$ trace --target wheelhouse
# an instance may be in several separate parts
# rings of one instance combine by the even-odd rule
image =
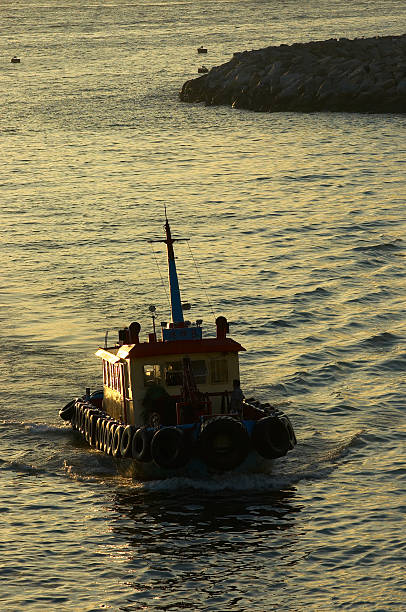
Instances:
[[[201,338],[201,327],[162,327],[162,338],[157,340],[155,333],[150,334],[148,342],[139,342],[138,333],[132,336],[132,342],[123,342],[114,347],[97,350],[96,355],[103,360],[103,408],[113,417],[125,423],[141,426],[149,424],[148,401],[149,397],[159,398],[159,394],[175,407],[182,402],[184,392],[185,362],[189,363],[192,378],[199,390],[207,398],[207,408],[211,414],[221,414],[227,408],[233,387],[233,380],[239,379],[239,365],[238,352],[246,350],[238,343],[227,336],[228,324],[224,316],[216,319],[217,333],[215,338]],[[175,425],[179,418],[174,410],[172,419]],[[132,324],[131,328],[139,330],[138,324]],[[169,336],[166,332],[170,329],[176,332]],[[182,336],[181,331],[187,331],[187,335]]]

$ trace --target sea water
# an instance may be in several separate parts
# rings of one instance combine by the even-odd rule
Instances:
[[[400,115],[259,113],[179,103],[178,91],[203,62],[196,47],[208,47],[204,62],[209,68],[229,60],[235,51],[330,38],[404,34],[406,7],[401,1],[190,1],[116,0],[91,2],[22,0],[0,5],[2,26],[0,77],[1,100],[0,219],[2,269],[0,449],[1,490],[0,607],[5,610],[97,610],[328,611],[332,610],[399,611],[405,607],[405,472],[404,463],[406,379],[405,314],[405,117]],[[205,335],[213,333],[215,316],[228,317],[232,336],[248,350],[240,356],[243,393],[281,406],[292,418],[299,444],[287,457],[275,461],[270,474],[251,476],[225,474],[209,480],[179,479],[142,483],[120,477],[112,460],[91,449],[58,418],[58,410],[87,387],[100,388],[101,370],[94,350],[135,319],[145,335],[153,329],[148,306],[155,304],[158,320],[168,320],[165,255],[160,245],[146,240],[162,237],[165,204],[174,234],[191,239],[176,248],[182,299],[192,304],[191,317],[204,320]]]

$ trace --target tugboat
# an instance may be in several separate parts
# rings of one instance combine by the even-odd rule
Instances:
[[[203,338],[201,318],[192,323],[184,318],[185,305],[181,301],[173,244],[183,238],[173,238],[165,210],[165,239],[154,241],[166,243],[168,264],[171,311],[171,322],[161,322],[159,338],[155,323],[155,306],[151,306],[153,330],[145,341],[140,340],[141,325],[135,321],[119,331],[117,344],[107,347],[107,334],[104,348],[97,349],[96,356],[102,360],[103,390],[91,393],[87,388],[85,394],[70,401],[58,414],[82,435],[91,447],[117,459],[118,467],[127,475],[140,479],[159,479],[174,475],[207,476],[227,471],[258,472],[268,470],[273,459],[282,457],[296,445],[296,437],[290,420],[279,408],[253,400],[246,400],[240,388],[239,352],[246,350],[239,343],[228,336],[229,325],[224,315],[216,318],[216,337]]]

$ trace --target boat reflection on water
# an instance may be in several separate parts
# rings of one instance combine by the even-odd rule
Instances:
[[[300,544],[300,535],[296,520],[301,508],[294,488],[284,491],[263,491],[174,489],[148,490],[144,488],[115,494],[112,510],[113,515],[110,519],[111,543],[108,551],[113,561],[118,558],[126,592],[120,610],[209,610],[222,611],[271,610],[274,588],[285,589],[287,572],[304,556]]]
[[[115,496],[112,510],[116,515],[112,529],[116,534],[124,534],[130,545],[136,547],[153,546],[156,553],[163,543],[167,554],[170,540],[175,544],[179,541],[189,540],[191,544],[201,536],[205,538],[222,534],[220,538],[244,535],[243,543],[247,544],[246,536],[256,534],[261,537],[268,532],[279,532],[292,530],[292,536],[295,532],[295,520],[302,507],[296,498],[296,491],[294,487],[284,491],[261,491],[214,490],[176,489],[170,490],[166,487],[159,490],[153,490],[144,487],[126,492],[118,492]],[[280,546],[285,546],[289,543],[284,535],[279,542]],[[210,538],[203,546],[213,544]],[[273,546],[278,542],[273,537]]]

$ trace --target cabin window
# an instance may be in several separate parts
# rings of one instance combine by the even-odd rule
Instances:
[[[149,364],[143,366],[144,380],[144,386],[150,386],[156,384],[161,384],[161,368],[159,364]]]
[[[118,363],[112,364],[104,360],[103,363],[103,384],[108,387],[114,390],[123,395],[123,373],[122,364]]]
[[[207,369],[205,360],[197,360],[191,362],[193,374],[194,374],[195,381],[197,385],[206,384],[207,380]]]
[[[226,359],[216,359],[210,361],[210,379],[213,384],[219,383],[223,383],[228,382],[228,364]]]
[[[183,362],[179,360],[174,362],[167,362],[165,365],[165,382],[167,386],[181,386],[183,383]],[[191,360],[191,366],[195,381],[197,385],[207,384],[207,368],[205,360]]]
[[[181,360],[173,362],[167,362],[165,365],[165,382],[167,386],[178,386],[182,385],[183,381],[183,366]]]

